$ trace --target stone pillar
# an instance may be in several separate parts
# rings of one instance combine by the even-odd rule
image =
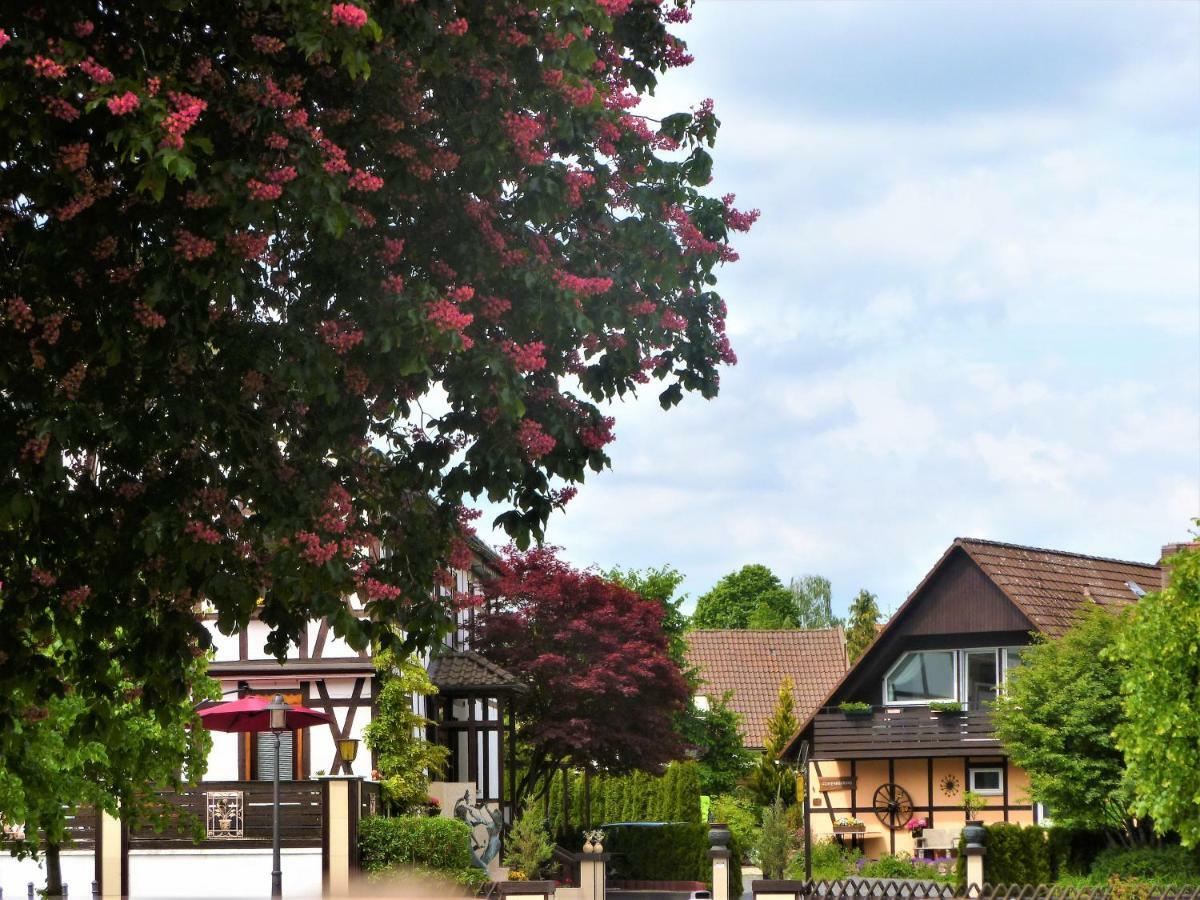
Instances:
[[[606,864],[611,855],[604,853],[602,845],[594,844],[594,850],[581,853],[579,857],[580,865],[579,883],[583,900],[605,900],[606,894]]]
[[[974,823],[969,823],[964,829],[965,846],[964,850],[966,873],[966,885],[967,891],[977,893],[981,891],[985,883],[984,872],[984,860],[986,849],[983,844],[986,833],[983,827]]]
[[[342,897],[349,895],[352,879],[357,875],[359,857],[357,843],[358,820],[361,803],[362,776],[335,776],[322,779],[323,820],[322,835],[322,868],[323,894],[327,897]]]
[[[95,896],[104,900],[120,900],[128,895],[127,830],[119,819],[102,810],[97,810],[94,855],[95,869]]]
[[[712,894],[713,900],[730,900],[730,866],[736,862],[731,859],[731,853],[728,847],[731,837],[731,833],[726,825],[713,823],[710,827],[709,832],[710,844],[709,857],[712,862]]]

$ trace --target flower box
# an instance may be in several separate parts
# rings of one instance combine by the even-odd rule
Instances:
[[[833,832],[836,834],[847,834],[864,833],[866,829],[865,824],[860,824],[856,825],[833,825]]]

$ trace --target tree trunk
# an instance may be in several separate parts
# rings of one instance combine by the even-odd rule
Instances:
[[[591,811],[591,773],[590,768],[585,768],[584,772],[583,783],[584,792],[582,813],[584,826],[590,829],[593,825]]]
[[[48,843],[45,852],[46,878],[45,898],[59,898],[63,895],[59,847],[58,843]]]
[[[563,789],[562,790],[562,824],[563,831],[569,830],[571,826],[570,811],[570,770],[565,765],[562,770]]]

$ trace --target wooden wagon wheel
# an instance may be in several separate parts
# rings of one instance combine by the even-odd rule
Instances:
[[[911,820],[913,813],[913,803],[910,795],[904,787],[894,783],[885,783],[875,790],[873,801],[873,808],[881,823],[892,829],[901,828]]]

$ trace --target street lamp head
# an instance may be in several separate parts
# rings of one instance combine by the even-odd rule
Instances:
[[[267,708],[269,716],[269,729],[274,732],[279,732],[285,730],[287,726],[286,719],[290,706],[285,702],[280,694],[276,694],[268,705]]]
[[[353,762],[357,755],[359,743],[358,738],[344,738],[337,741],[340,758],[346,765],[348,770]]]

